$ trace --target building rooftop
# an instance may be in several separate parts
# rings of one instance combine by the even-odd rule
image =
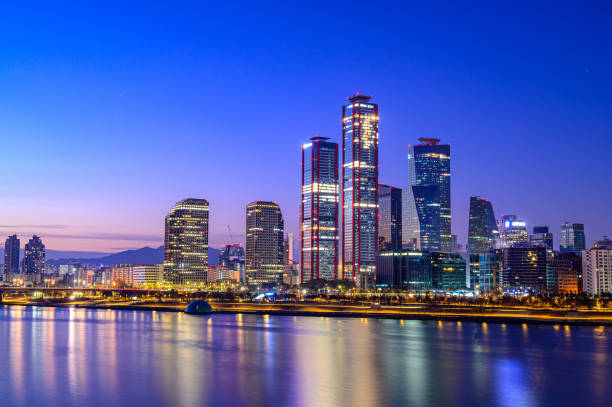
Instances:
[[[346,98],[351,102],[361,101],[363,102],[367,102],[373,97],[359,94],[359,92],[357,92],[352,96]]]
[[[422,138],[418,138],[418,142],[419,140],[422,144],[429,145],[437,145],[440,141],[440,139],[434,138],[420,137]]]

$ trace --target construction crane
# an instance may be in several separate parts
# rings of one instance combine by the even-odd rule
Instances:
[[[233,244],[235,243],[233,235],[231,229],[230,225],[228,223],[227,227],[230,237],[232,245]]]

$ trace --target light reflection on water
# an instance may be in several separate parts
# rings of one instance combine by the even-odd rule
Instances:
[[[577,404],[593,406],[610,405],[608,385],[612,382],[612,342],[608,329],[601,327],[538,326],[457,322],[273,316],[239,314],[235,315],[193,316],[173,313],[0,306],[0,406],[98,406],[121,405],[172,406],[237,405],[262,406],[453,406],[555,406]]]

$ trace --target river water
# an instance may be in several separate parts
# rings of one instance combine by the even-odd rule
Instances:
[[[610,328],[470,323],[427,321],[217,314],[212,316],[196,316],[174,313],[0,306],[0,406],[7,406],[311,406],[612,406],[612,337]]]

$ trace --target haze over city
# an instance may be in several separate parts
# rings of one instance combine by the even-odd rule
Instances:
[[[199,196],[210,201],[210,246],[219,247],[230,242],[228,224],[236,241],[244,242],[246,204],[256,199],[278,201],[285,219],[285,230],[297,236],[300,193],[300,147],[315,134],[341,142],[341,105],[356,91],[373,96],[380,109],[380,182],[399,187],[407,187],[407,151],[421,137],[435,137],[452,146],[452,231],[466,244],[469,197],[476,194],[492,201],[496,216],[513,212],[532,225],[550,225],[557,246],[561,222],[584,222],[587,246],[612,230],[609,158],[612,126],[610,31],[610,7],[577,9],[571,6],[524,3],[503,8],[487,3],[458,6],[451,2],[420,5],[356,2],[328,5],[271,3],[239,6],[175,4],[168,6],[146,3],[84,5],[61,2],[52,5],[41,3],[26,11],[8,7],[3,12],[0,34],[5,39],[0,67],[0,132],[4,137],[0,155],[4,171],[0,234],[41,235],[49,249],[109,252],[162,244],[165,213],[180,199]],[[355,22],[368,15],[367,24],[355,30]]]

